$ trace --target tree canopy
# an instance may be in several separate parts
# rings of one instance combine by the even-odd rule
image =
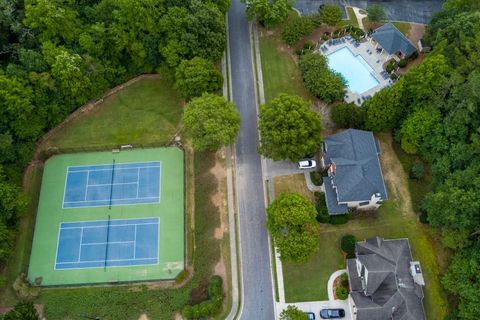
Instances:
[[[347,83],[341,74],[331,70],[328,65],[325,56],[315,53],[310,53],[301,57],[300,62],[300,67],[306,88],[314,95],[319,98],[328,103],[333,103],[331,102],[342,100],[345,94],[346,86]]]
[[[309,154],[311,154],[319,150],[322,142],[321,136],[322,124],[320,115],[312,111],[309,102],[298,96],[292,95],[282,94],[269,103],[260,107],[259,118],[260,144],[258,151],[263,155],[274,160],[289,159],[293,161],[297,161]]]
[[[193,145],[196,150],[215,150],[224,145],[232,144],[235,140],[240,127],[240,116],[234,104],[225,100],[223,97],[217,95],[205,93],[200,97],[192,99],[185,107],[183,115],[183,120],[187,135],[191,137],[193,141]]]
[[[380,4],[372,4],[368,6],[366,10],[368,19],[373,22],[379,22],[384,20],[388,17],[386,15],[385,8]]]
[[[286,20],[288,14],[292,8],[293,4],[293,0],[241,0],[246,6],[247,17],[251,20],[255,19],[263,25],[268,27],[276,25]]]
[[[337,25],[341,20],[343,16],[343,14],[342,10],[338,5],[334,4],[324,4],[319,7],[319,12],[321,21],[326,24],[333,27]]]
[[[183,60],[177,68],[175,73],[176,85],[181,94],[185,98],[189,98],[199,96],[206,92],[210,93],[215,92],[221,89],[223,82],[223,76],[215,67],[211,61],[198,57],[196,57],[190,60]]]
[[[294,193],[283,193],[278,198],[273,201],[267,209],[267,227],[270,232],[275,243],[279,250],[282,260],[298,262],[306,262],[315,253],[318,248],[319,242],[319,236],[317,231],[316,210],[312,203],[298,194]]]

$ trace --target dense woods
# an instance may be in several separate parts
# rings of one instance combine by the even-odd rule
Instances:
[[[9,256],[14,238],[14,232],[18,218],[28,203],[19,188],[23,168],[30,161],[35,144],[41,135],[59,123],[75,109],[90,100],[100,97],[104,91],[138,74],[161,71],[163,76],[174,77],[176,67],[184,61],[199,57],[211,63],[217,63],[224,52],[226,41],[224,14],[229,5],[229,0],[141,0],[0,0],[0,264]]]

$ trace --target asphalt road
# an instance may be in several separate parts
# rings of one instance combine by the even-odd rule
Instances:
[[[384,6],[388,19],[421,23],[425,24],[429,22],[433,13],[440,10],[444,0],[296,0],[295,7],[303,14],[316,13],[320,4],[331,3],[335,3],[342,6],[353,6],[366,9],[368,5],[375,4],[380,4]]]
[[[238,212],[242,278],[242,308],[240,319],[251,320],[255,319],[268,320],[274,319],[274,303],[272,287],[268,238],[265,226],[265,210],[261,159],[256,150],[259,142],[257,127],[257,106],[248,21],[245,15],[245,6],[238,0],[233,0],[228,15],[230,61],[233,99],[239,110],[241,117],[241,127],[236,147],[236,167]]]

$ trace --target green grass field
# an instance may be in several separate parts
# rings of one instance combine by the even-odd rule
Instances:
[[[184,169],[183,152],[177,148],[158,148],[123,151],[115,154],[108,152],[84,153],[61,155],[49,159],[45,166],[36,223],[28,276],[32,282],[38,277],[42,277],[42,286],[102,283],[132,281],[142,281],[166,279],[174,279],[184,268]],[[55,263],[60,222],[69,222],[106,220],[109,215],[112,220],[159,217],[159,264],[101,268],[103,267],[55,270]],[[125,205],[70,208],[62,208],[64,191],[66,184],[66,175],[68,166],[77,166],[103,164],[112,162],[113,157],[117,163],[123,163],[157,161],[161,161],[160,198],[160,203]]]
[[[346,8],[348,15],[348,19],[344,20],[342,20],[339,24],[342,26],[352,25],[353,26],[358,27],[358,21],[352,7],[346,7]]]
[[[279,51],[278,49],[282,44],[281,40],[275,35],[264,35],[260,37],[261,60],[265,95],[265,99],[267,103],[276,97],[281,93],[296,94],[301,96],[306,99],[312,100],[313,98],[303,85],[303,81],[298,67],[290,55],[285,51]]]
[[[142,144],[152,146],[161,146],[170,140],[178,130],[181,116],[183,109],[181,100],[171,81],[160,78],[144,79],[132,84],[119,92],[105,99],[100,106],[84,114],[59,131],[41,146],[45,149],[52,147],[66,148],[101,147],[111,147],[123,144]]]

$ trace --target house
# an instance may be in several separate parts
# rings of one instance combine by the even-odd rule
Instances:
[[[410,57],[416,50],[415,45],[402,34],[392,23],[387,23],[382,26],[374,30],[371,36],[371,40],[377,48],[377,51],[382,52],[386,54],[386,61],[393,57],[397,62],[398,60]]]
[[[413,261],[408,239],[385,240],[379,237],[375,237],[356,243],[356,259],[347,259],[347,267],[350,289],[349,304],[355,320],[385,320],[389,319],[400,320],[426,320],[423,304],[423,289],[424,281],[419,262]]]
[[[351,209],[375,209],[379,207],[383,201],[387,199],[387,193],[382,173],[379,159],[380,149],[378,142],[374,137],[372,132],[353,129],[349,129],[328,137],[324,141],[321,162],[322,167],[328,172],[328,176],[323,178],[323,183],[328,211],[330,215],[345,214]]]

